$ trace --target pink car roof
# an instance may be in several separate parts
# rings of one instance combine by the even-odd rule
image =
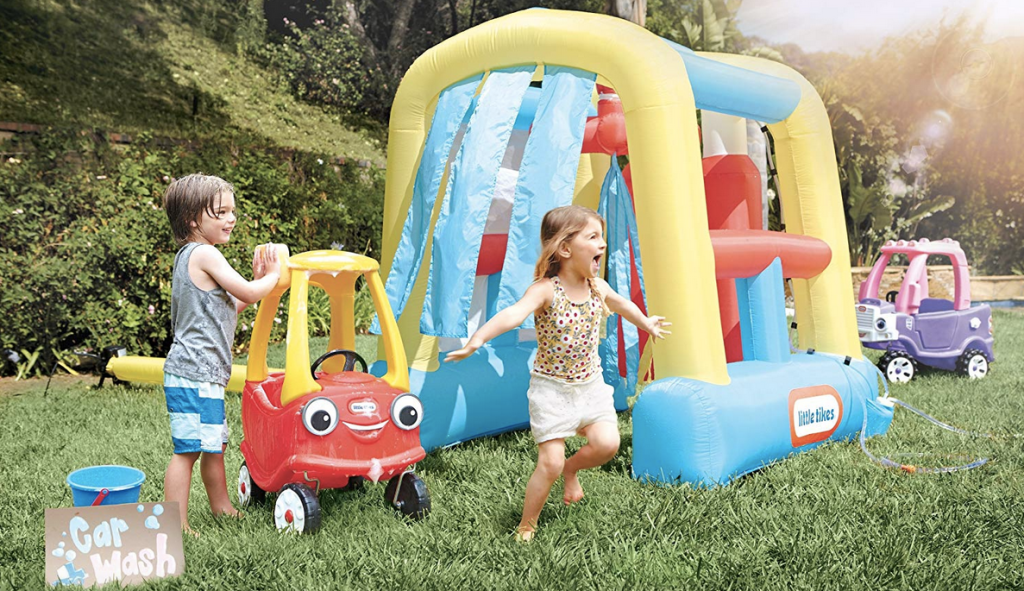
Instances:
[[[970,293],[967,261],[965,255],[958,242],[949,238],[933,241],[924,238],[916,240],[889,241],[880,249],[881,255],[866,279],[860,287],[858,300],[877,295],[882,275],[893,254],[905,254],[911,259],[894,306],[898,312],[913,314],[918,310],[921,300],[928,297],[927,270],[926,266],[927,256],[919,255],[938,255],[947,256],[953,264],[955,281],[954,310],[962,310],[970,307]]]
[[[944,255],[949,257],[955,265],[958,263],[966,266],[966,259],[963,251],[960,247],[959,242],[948,238],[936,241],[931,241],[926,238],[911,240],[888,241],[881,249],[881,253],[890,254],[904,253],[910,257],[922,254],[931,255]]]

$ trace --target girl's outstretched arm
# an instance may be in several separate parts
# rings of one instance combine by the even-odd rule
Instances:
[[[489,340],[521,325],[526,318],[540,308],[549,306],[553,297],[553,287],[550,279],[543,279],[532,284],[519,301],[498,313],[475,332],[463,348],[449,352],[444,361],[446,362],[462,360],[473,353]]]
[[[666,321],[664,317],[658,316],[647,316],[631,301],[614,292],[604,280],[596,279],[595,281],[604,298],[609,310],[620,315],[626,320],[657,338],[662,338],[672,333],[664,328],[671,326],[671,322]]]

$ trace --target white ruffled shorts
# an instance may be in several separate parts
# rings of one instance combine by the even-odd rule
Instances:
[[[550,440],[571,437],[589,425],[600,422],[617,422],[613,397],[614,389],[604,381],[602,374],[598,372],[595,376],[586,382],[570,383],[532,372],[528,393],[531,430],[537,444]]]

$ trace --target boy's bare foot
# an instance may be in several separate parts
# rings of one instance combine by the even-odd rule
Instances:
[[[186,534],[196,539],[200,538],[200,534],[189,526],[185,524],[182,529],[183,534]]]
[[[564,484],[564,491],[563,500],[565,505],[569,505],[581,501],[584,497],[584,492],[582,487],[575,472],[563,472]]]
[[[521,525],[517,527],[515,535],[515,541],[522,543],[528,543],[532,541],[536,533],[534,527]]]
[[[228,517],[235,518],[239,519],[243,517],[243,514],[232,506],[229,506],[228,508],[217,511],[214,511],[214,516],[219,517],[223,516]]]

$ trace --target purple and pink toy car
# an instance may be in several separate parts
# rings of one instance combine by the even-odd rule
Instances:
[[[859,337],[864,346],[886,352],[877,364],[890,382],[909,382],[917,372],[920,364],[957,373],[972,378],[983,378],[994,360],[991,310],[988,305],[971,306],[968,267],[965,256],[958,242],[946,238],[940,241],[919,240],[887,242],[866,280],[861,284],[856,308]],[[929,297],[928,286],[927,261],[929,256],[947,256],[952,264],[955,281],[954,301]],[[899,291],[889,291],[883,300],[878,298],[880,282],[885,269],[894,254],[906,254],[909,262]]]

